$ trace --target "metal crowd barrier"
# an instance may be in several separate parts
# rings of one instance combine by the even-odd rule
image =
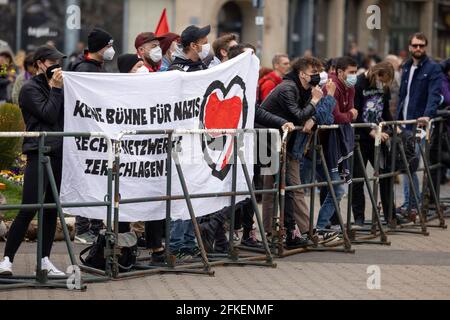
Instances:
[[[346,224],[342,216],[341,210],[332,186],[346,181],[333,181],[328,173],[323,147],[318,141],[318,131],[338,129],[338,125],[320,126],[313,132],[313,182],[296,186],[286,186],[286,164],[288,135],[285,131],[281,140],[279,130],[269,129],[216,130],[147,130],[122,132],[118,139],[113,142],[103,133],[0,133],[0,138],[13,137],[39,137],[39,159],[42,164],[39,168],[39,203],[34,205],[2,205],[0,209],[39,209],[39,227],[37,249],[37,272],[35,277],[23,276],[0,278],[0,289],[8,289],[26,287],[66,288],[67,277],[54,279],[41,270],[42,246],[42,218],[44,208],[57,208],[59,218],[63,227],[67,247],[72,265],[78,265],[74,255],[64,218],[62,208],[89,207],[107,207],[107,228],[106,232],[107,246],[105,253],[107,263],[105,271],[82,266],[78,266],[84,271],[98,276],[83,276],[82,290],[86,288],[85,283],[136,277],[165,272],[178,273],[188,273],[214,275],[213,266],[224,265],[251,265],[275,267],[273,256],[282,257],[302,252],[315,251],[333,251],[354,253],[353,244],[367,243],[389,245],[387,233],[404,232],[428,235],[427,222],[438,218],[440,223],[437,227],[446,228],[439,186],[433,186],[431,172],[435,170],[441,175],[441,145],[439,145],[438,163],[430,165],[428,161],[433,125],[438,124],[440,134],[443,129],[443,118],[436,118],[428,123],[426,129],[425,149],[419,144],[419,151],[425,167],[418,169],[424,173],[424,184],[426,190],[436,203],[436,215],[428,217],[425,212],[428,208],[423,196],[419,217],[420,223],[403,226],[398,226],[392,223],[392,214],[393,208],[389,208],[389,221],[382,221],[378,204],[378,187],[380,179],[391,179],[390,190],[393,191],[393,177],[400,175],[399,171],[380,174],[379,159],[381,140],[381,132],[385,126],[394,126],[392,141],[397,141],[397,126],[406,125],[417,126],[417,121],[401,121],[385,122],[378,124],[353,124],[353,128],[371,128],[377,131],[375,142],[375,165],[373,177],[369,177],[366,172],[362,178],[353,179],[353,182],[363,182],[367,188],[372,208],[372,219],[365,223],[371,227],[356,230],[351,227],[351,217],[352,187],[349,186]],[[178,154],[180,150],[172,148],[172,143],[168,144],[167,164],[174,163],[183,191],[182,195],[171,195],[172,175],[172,165],[167,166],[167,183],[166,196],[122,199],[120,195],[120,181],[119,176],[121,140],[127,136],[150,135],[167,135],[171,142],[176,135],[199,135],[209,133],[217,133],[231,135],[233,139],[232,187],[230,192],[218,193],[196,194],[188,190]],[[78,137],[104,137],[108,144],[108,165],[107,194],[104,202],[78,203],[60,203],[57,190],[48,157],[45,153],[45,140],[46,136]],[[118,256],[115,239],[117,239],[121,204],[152,202],[166,201],[166,263],[162,265],[147,265],[139,264],[137,269],[126,273],[119,273]],[[309,233],[313,235],[314,222],[315,188],[327,186],[331,194],[341,230],[341,240],[332,245],[320,245],[313,236],[314,246],[289,250],[283,247],[285,203],[286,192],[301,189],[311,189]],[[203,245],[200,231],[191,200],[199,198],[213,198],[215,197],[230,197],[231,217],[229,240],[230,249],[228,254],[207,254]],[[237,142],[240,135],[257,133],[263,131],[277,135],[276,161],[280,163],[279,171],[275,176],[275,185],[272,189],[255,190],[242,151]],[[185,200],[186,202],[201,253],[201,261],[179,265],[170,251],[167,240],[170,236],[171,204],[173,200]],[[234,245],[233,238],[236,202],[236,196],[250,196],[262,241],[260,249]],[[255,194],[274,194],[274,199],[272,239],[269,243],[266,237]],[[392,146],[391,168],[395,168],[395,152],[399,149],[414,198],[419,205],[419,190],[415,190],[402,142],[400,141]],[[45,169],[55,197],[55,204],[44,204],[43,193],[43,177]],[[236,191],[238,157],[244,174],[248,191]],[[354,153],[350,160],[350,172],[353,174],[354,156],[362,165],[363,161],[359,142],[356,140]],[[317,158],[321,160],[326,178],[326,182],[315,182]],[[242,255],[238,249],[259,252],[263,255]],[[394,203],[393,192],[389,193],[389,206]],[[376,237],[380,237],[380,241],[373,241]]]
[[[70,239],[69,232],[64,217],[63,208],[90,207],[106,207],[107,215],[107,227],[110,237],[111,233],[111,210],[113,206],[111,194],[113,173],[112,172],[113,165],[112,144],[110,139],[103,133],[96,132],[88,133],[69,133],[47,132],[0,132],[0,138],[18,138],[23,137],[39,139],[38,157],[41,165],[38,168],[38,204],[4,205],[0,206],[1,210],[31,209],[38,210],[38,226],[36,264],[36,272],[35,276],[19,275],[8,277],[0,277],[0,290],[4,289],[25,288],[68,288],[67,281],[70,279],[66,276],[59,277],[47,276],[47,271],[42,269],[43,225],[43,221],[44,209],[56,208],[58,216],[63,230],[65,241],[72,266],[82,267],[78,263],[75,257]],[[45,145],[45,137],[77,137],[79,136],[86,137],[100,137],[104,138],[108,146],[108,165],[107,186],[108,194],[103,202],[78,203],[68,203],[62,204],[59,199],[59,195],[56,182],[52,170],[49,156],[45,153],[49,151]],[[86,290],[86,283],[99,282],[107,281],[109,278],[104,275],[100,276],[83,276],[77,279],[80,283],[77,289],[82,290]],[[52,204],[44,204],[44,174],[47,174],[48,180],[56,203]],[[112,249],[109,241],[107,249]]]

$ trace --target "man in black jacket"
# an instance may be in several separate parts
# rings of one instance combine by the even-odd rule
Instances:
[[[19,96],[19,103],[26,126],[26,132],[48,131],[61,132],[64,128],[64,103],[62,70],[59,62],[66,57],[52,46],[43,46],[38,48],[34,56],[34,62],[38,74],[24,84]],[[0,265],[0,275],[12,275],[12,264],[16,253],[24,237],[30,223],[35,216],[36,210],[22,209],[19,213],[11,226],[5,248],[4,258]],[[25,170],[22,204],[36,204],[38,200],[38,169],[40,165],[38,153],[38,138],[25,138],[23,144],[23,153],[27,155],[27,164]],[[57,217],[57,209],[44,209],[43,222],[42,270],[47,270],[49,275],[64,275],[64,273],[58,270],[49,260],[56,229]],[[45,144],[48,148],[47,154],[50,160],[58,190],[60,189],[62,166],[62,137],[46,137]],[[56,203],[46,174],[44,177],[45,203]]]
[[[82,55],[71,65],[70,70],[76,72],[89,72],[91,73],[106,72],[104,65],[105,60],[109,61],[113,59],[115,53],[113,47],[113,37],[107,32],[99,28],[94,28],[88,36],[88,51],[83,55]],[[89,219],[84,217],[76,216],[76,230],[75,243],[89,245],[93,243],[103,226],[103,221],[98,219]]]
[[[167,71],[177,70],[185,72],[191,72],[195,71],[206,70],[207,68],[203,61],[207,58],[211,49],[211,45],[208,43],[208,39],[207,37],[210,32],[211,28],[209,25],[205,27],[201,28],[192,25],[186,28],[181,35],[181,43],[177,48],[174,54],[175,58]]]
[[[113,39],[111,35],[107,32],[99,28],[94,28],[88,36],[88,49],[73,62],[69,67],[69,71],[82,72],[106,72],[104,68],[104,62],[113,60],[115,53],[113,46]]]
[[[303,132],[309,133],[316,122],[315,116],[316,110],[316,106],[323,97],[323,93],[318,85],[320,82],[320,72],[324,69],[321,61],[313,57],[305,57],[294,60],[291,66],[292,71],[285,76],[283,82],[276,87],[267,97],[262,104],[261,108],[290,122],[297,126],[304,126]],[[309,227],[309,215],[302,190],[286,192],[285,215],[285,226],[287,230],[286,247],[292,247],[301,246],[311,242],[307,240],[313,235],[307,234]],[[294,158],[291,154],[297,131],[290,138],[287,146],[286,181],[287,186],[295,185],[300,182],[299,169],[299,160]],[[301,236],[297,228],[294,216],[294,205],[300,205],[303,224],[300,231],[305,234]],[[327,241],[337,237],[337,233],[331,232],[324,235]],[[301,193],[296,196],[295,192]]]

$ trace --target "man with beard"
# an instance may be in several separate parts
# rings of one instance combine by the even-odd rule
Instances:
[[[156,72],[160,69],[163,56],[162,50],[160,46],[160,40],[165,39],[162,37],[158,37],[152,32],[145,32],[138,35],[135,40],[135,47],[137,51],[139,57],[143,59],[144,65],[148,70],[150,72]]]
[[[419,126],[424,126],[435,114],[437,108],[441,100],[440,91],[443,79],[443,75],[440,66],[426,55],[426,50],[428,43],[426,36],[422,33],[416,33],[410,37],[409,48],[412,57],[404,64],[399,96],[399,102],[397,108],[397,116],[398,120],[408,120],[417,119],[419,122]],[[398,214],[408,215],[413,210],[419,209],[410,189],[409,180],[404,178],[404,203],[398,210]],[[419,182],[417,174],[413,172],[413,180],[415,189],[419,191]],[[411,126],[405,126],[405,130],[412,130]],[[420,153],[417,147],[416,153]]]

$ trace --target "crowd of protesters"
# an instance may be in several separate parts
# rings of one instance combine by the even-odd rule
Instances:
[[[351,123],[377,123],[393,120],[418,120],[420,125],[425,125],[436,113],[436,109],[450,105],[450,63],[448,59],[439,64],[427,55],[428,40],[423,33],[416,33],[408,40],[410,58],[390,55],[383,59],[372,50],[367,54],[361,53],[354,42],[345,56],[323,60],[308,54],[291,60],[287,54],[276,54],[272,61],[272,68],[261,68],[259,76],[255,121],[255,128],[274,128],[290,132],[286,163],[286,185],[293,186],[314,181],[325,181],[328,175],[333,181],[342,180],[351,183],[348,160],[352,155],[356,140],[361,146],[363,163],[355,162],[353,178],[362,178],[368,162],[374,165],[374,142],[376,131],[369,129],[353,129]],[[27,131],[63,131],[63,64],[71,72],[104,72],[115,56],[113,37],[105,30],[96,27],[87,37],[87,48],[82,44],[65,65],[63,60],[66,56],[49,43],[24,56],[19,68],[15,66],[13,56],[7,52],[0,52],[0,102],[11,101],[18,104],[21,108]],[[209,43],[210,27],[188,26],[180,35],[173,33],[157,36],[151,32],[143,32],[135,38],[135,52],[122,54],[117,59],[117,69],[122,73],[144,73],[180,71],[195,72],[212,68],[247,51],[256,51],[252,44],[242,44],[234,34],[226,34]],[[286,230],[285,244],[288,249],[313,245],[313,236],[322,244],[340,239],[341,231],[334,200],[339,204],[345,192],[345,184],[334,184],[331,190],[320,188],[321,204],[316,225],[310,229],[309,211],[303,188],[286,192],[284,223]],[[170,234],[165,234],[165,220],[148,222],[120,223],[119,232],[135,231],[139,237],[139,246],[149,249],[153,263],[163,263],[165,246],[180,260],[188,261],[200,254],[191,220],[171,221]],[[228,207],[198,220],[205,247],[209,253],[227,253],[229,249],[226,227],[232,212]],[[382,179],[380,183],[382,209],[386,222],[391,215],[393,223],[400,224],[409,222],[419,207],[412,194],[408,180],[404,179],[404,203],[398,208],[389,204],[390,179]],[[0,268],[0,275],[11,274],[14,257],[35,214],[34,210],[22,209],[11,226]],[[25,138],[22,151],[27,156],[22,203],[37,203],[38,144],[36,139]],[[256,247],[261,245],[256,236],[252,202],[247,199],[236,205],[236,224],[227,228],[243,229],[242,235],[237,233],[232,240],[241,242],[244,246]],[[63,275],[49,260],[55,231],[57,215],[55,209],[47,209],[44,215],[43,230],[43,268],[51,275]],[[75,243],[91,245],[103,228],[103,221],[77,217]],[[363,183],[353,183],[352,206],[355,226],[363,226],[365,219],[365,199]],[[58,189],[61,182],[62,152],[62,138],[48,138],[46,141]],[[325,162],[312,163],[311,150],[312,133],[318,125],[337,124],[340,129],[320,132],[319,141],[324,150]],[[262,200],[264,231],[269,237],[272,232],[274,194],[264,194]],[[267,175],[261,178],[255,169],[255,186],[266,189],[273,189],[275,177]],[[388,128],[381,133],[382,153],[389,149],[392,131]],[[54,203],[49,184],[45,179],[46,202]],[[382,158],[380,167],[381,173],[389,171],[387,156]],[[418,176],[413,173],[415,189],[419,190]],[[409,132],[412,126],[402,126],[398,132]],[[316,166],[316,177],[311,176],[312,166]],[[295,126],[302,127],[301,131],[294,130]]]

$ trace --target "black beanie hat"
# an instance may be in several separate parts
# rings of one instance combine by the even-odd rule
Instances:
[[[140,61],[142,61],[141,57],[140,59],[136,54],[123,54],[118,57],[118,61],[117,62],[120,73],[129,73],[134,66]]]
[[[88,36],[88,49],[90,53],[94,53],[99,51],[105,47],[113,42],[113,37],[109,33],[104,30],[100,28],[94,28],[90,33]]]

